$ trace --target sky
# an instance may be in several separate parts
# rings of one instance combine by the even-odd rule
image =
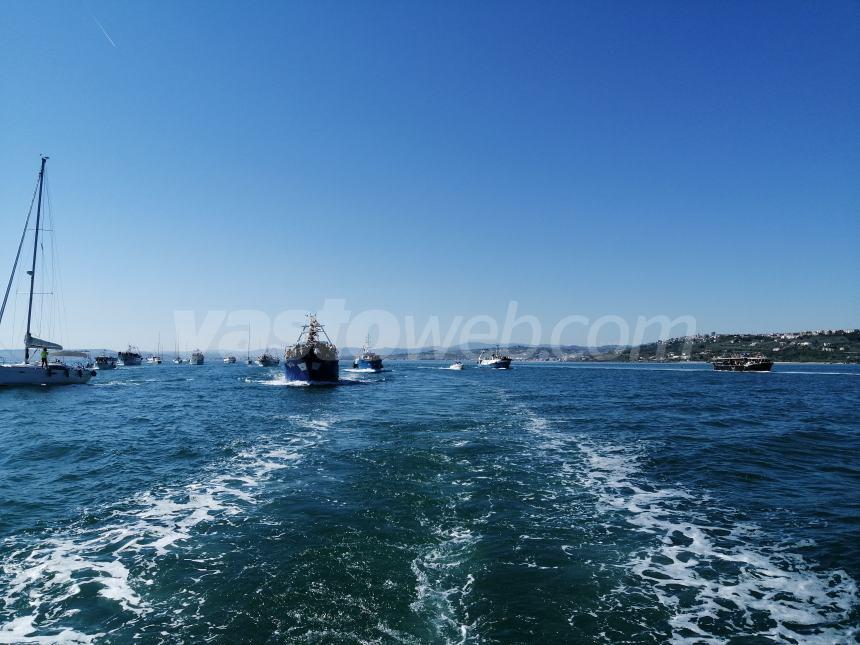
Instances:
[[[511,304],[540,321],[542,342],[564,317],[617,318],[633,326],[639,316],[693,317],[698,331],[757,331],[860,327],[860,4],[853,2],[408,2],[88,2],[0,2],[0,268],[4,287],[34,188],[40,154],[46,154],[65,306],[62,336],[69,347],[108,347],[173,345],[179,319],[200,322],[214,310],[209,326],[244,337],[240,321],[258,311],[254,345],[283,341],[284,334],[264,331],[282,312],[327,311],[326,301],[343,301],[351,316],[377,310],[416,324],[488,316],[501,324]],[[20,346],[21,303],[0,328],[0,347]],[[559,340],[585,344],[589,325],[571,326]],[[339,341],[357,345],[366,329],[350,324]],[[529,325],[520,325],[509,340],[527,340]]]

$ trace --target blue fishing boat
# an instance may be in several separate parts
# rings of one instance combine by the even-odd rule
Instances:
[[[381,372],[383,369],[383,363],[380,356],[370,350],[370,336],[368,335],[365,343],[360,354],[353,360],[353,369],[363,370],[375,372]]]
[[[309,315],[307,324],[303,326],[302,330],[295,344],[285,349],[284,358],[284,366],[285,376],[288,381],[303,381],[311,383],[336,383],[339,379],[339,358],[338,351],[327,335],[322,324],[320,324],[314,315]]]

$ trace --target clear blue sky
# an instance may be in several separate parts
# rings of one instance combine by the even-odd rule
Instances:
[[[405,2],[5,2],[0,5],[0,266],[4,283],[34,182],[39,153],[47,153],[66,296],[69,343],[79,346],[153,345],[159,330],[170,344],[174,309],[318,310],[324,298],[345,298],[350,310],[379,309],[418,317],[487,314],[501,318],[510,300],[550,324],[566,315],[693,315],[702,330],[735,331],[860,326],[860,7],[854,2]]]

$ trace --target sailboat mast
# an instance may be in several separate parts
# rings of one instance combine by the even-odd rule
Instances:
[[[38,246],[43,189],[45,165],[48,157],[43,156],[41,159],[41,164],[39,176],[39,185],[35,231],[33,253],[30,275],[30,286],[28,307],[27,324],[25,339],[25,363],[29,362],[29,343],[31,335],[31,325],[36,263]]]

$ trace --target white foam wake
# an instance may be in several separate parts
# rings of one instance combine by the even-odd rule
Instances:
[[[598,511],[616,515],[633,528],[654,538],[650,545],[636,552],[628,566],[645,590],[650,590],[669,612],[673,643],[725,643],[728,637],[768,637],[780,642],[828,643],[849,642],[857,631],[845,626],[858,601],[857,583],[844,571],[819,571],[787,547],[769,541],[756,525],[732,520],[731,509],[714,509],[707,499],[697,498],[681,488],[661,488],[648,484],[640,471],[635,448],[612,447],[583,440],[579,445],[586,467],[580,481],[597,496]]]
[[[64,608],[78,597],[90,596],[95,587],[98,596],[112,602],[129,617],[145,615],[155,609],[140,595],[157,574],[160,559],[195,537],[197,527],[203,524],[227,522],[258,503],[261,485],[276,471],[296,464],[305,449],[316,442],[320,435],[308,432],[294,439],[248,449],[210,469],[209,476],[179,487],[164,487],[145,492],[103,513],[105,520],[94,523],[82,521],[35,542],[17,537],[6,539],[3,550],[8,553],[0,564],[0,643],[87,643],[101,634],[86,634],[68,628],[68,620],[80,610]],[[320,431],[326,424],[305,420],[305,427]]]
[[[410,606],[415,613],[429,617],[437,636],[447,643],[464,643],[471,636],[470,631],[476,626],[461,617],[468,617],[467,602],[474,580],[471,574],[462,575],[463,566],[469,560],[480,537],[467,528],[458,526],[448,529],[436,529],[438,542],[428,547],[413,560],[411,568],[416,580],[416,599]]]

